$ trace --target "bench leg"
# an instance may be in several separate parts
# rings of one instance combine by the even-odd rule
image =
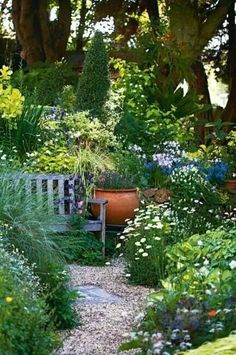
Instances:
[[[101,240],[103,244],[102,251],[103,256],[105,257],[105,252],[106,236],[106,205],[101,205],[100,215],[101,221]]]

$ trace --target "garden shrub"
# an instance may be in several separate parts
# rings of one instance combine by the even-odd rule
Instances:
[[[5,153],[13,155],[22,162],[28,154],[34,150],[40,145],[39,141],[43,143],[39,138],[39,136],[43,139],[42,134],[43,130],[41,124],[42,107],[36,105],[32,105],[32,99],[25,100],[25,98],[18,89],[13,88],[10,83],[12,72],[8,67],[4,66],[0,71],[0,93],[1,97],[0,112],[0,124],[1,144]]]
[[[164,277],[166,272],[165,267],[166,265],[165,250],[167,243],[167,236],[170,229],[164,218],[160,219],[160,211],[158,205],[150,204],[145,208],[141,208],[137,213],[133,221],[127,221],[128,225],[124,230],[120,237],[120,240],[116,247],[117,249],[121,249],[127,262],[127,271],[129,280],[137,284],[152,285],[158,285]]]
[[[58,98],[62,91],[64,86],[69,85],[76,86],[78,78],[78,74],[74,71],[70,65],[65,63],[57,63],[55,64],[41,64],[41,65],[31,69],[30,71],[25,73],[21,70],[15,72],[13,76],[12,81],[16,87],[20,88],[23,93],[27,97],[29,96],[35,99],[34,103],[38,105],[47,105],[52,106],[58,103]]]
[[[0,129],[0,133],[2,133],[2,144],[6,152],[10,155],[12,155],[12,150],[21,163],[26,159],[26,157],[43,144],[45,138],[45,134],[44,130],[42,126],[42,120],[41,120],[43,109],[42,107],[38,106],[31,105],[29,102],[25,102],[21,113],[16,120],[14,125],[11,129],[3,130]]]
[[[210,271],[218,268],[221,270],[227,270],[236,258],[236,229],[226,230],[220,228],[213,231],[208,231],[204,234],[195,234],[185,241],[177,243],[167,248],[168,272],[172,280],[177,279],[183,275],[187,281],[189,279],[189,287],[191,290],[191,284],[194,274],[199,274],[199,272],[203,272],[206,279],[206,274],[210,275]]]
[[[170,176],[170,181],[169,186],[173,194],[171,201],[172,218],[175,226],[172,230],[172,236],[173,242],[179,241],[183,238],[187,238],[196,233],[205,233],[207,230],[216,228],[221,225],[224,219],[223,210],[223,196],[207,180],[205,174],[201,172],[198,168],[191,164],[178,168],[176,168]]]
[[[7,355],[29,354],[42,355],[49,355],[59,344],[59,340],[53,329],[45,302],[41,296],[42,290],[39,282],[39,278],[35,276],[27,264],[24,258],[16,252],[11,254],[4,250],[2,246],[2,242],[0,242],[0,332],[0,355]]]
[[[67,133],[67,138],[73,141],[75,145],[81,148],[89,148],[91,149],[98,148],[102,150],[107,150],[116,147],[118,143],[114,134],[115,122],[111,119],[107,119],[107,121],[103,123],[96,118],[92,118],[88,111],[83,111],[75,114],[70,115],[63,120],[60,124],[59,129],[63,134]]]
[[[65,236],[57,236],[53,237],[53,241],[57,244],[63,254],[65,258],[69,263],[74,262],[78,263],[80,265],[100,265],[104,263],[104,259],[102,255],[102,242],[96,239],[96,238],[92,233],[88,233],[82,230],[80,231],[72,231],[69,235]]]
[[[200,106],[194,102],[193,95],[189,94],[185,97],[180,89],[176,92],[173,90],[167,93],[167,88],[165,88],[166,98],[160,89],[156,89],[156,77],[153,66],[147,69],[141,68],[135,63],[127,64],[121,61],[117,61],[114,66],[119,70],[120,77],[114,84],[114,90],[121,90],[123,101],[123,110],[121,118],[116,127],[116,133],[122,140],[126,146],[133,145],[137,145],[141,147],[145,153],[149,156],[155,153],[155,146],[159,143],[175,140],[180,142],[187,146],[192,142],[195,142],[195,136],[192,123],[193,117],[188,117],[200,109]]]
[[[76,164],[77,160],[77,157],[75,153],[71,154],[67,147],[62,144],[59,144],[53,140],[45,141],[45,145],[40,148],[36,151],[32,152],[24,163],[24,168],[27,172],[38,173],[74,173]]]
[[[236,259],[230,262],[226,262],[227,270],[221,270],[216,267],[209,270],[209,275],[206,265],[204,270],[199,267],[195,268],[198,273],[195,278],[187,277],[180,274],[174,279],[168,279],[162,282],[164,289],[154,293],[149,296],[147,307],[144,312],[137,317],[136,331],[132,333],[130,341],[121,346],[122,351],[133,348],[142,348],[140,354],[165,354],[163,353],[173,354],[198,346],[204,343],[230,334],[231,331],[235,330],[236,303],[235,296],[236,284],[235,277]],[[186,268],[191,269],[191,266],[186,259]],[[220,259],[219,264],[225,260]]]
[[[87,112],[81,112],[72,115],[66,116],[62,119],[48,122],[45,128],[49,138],[40,149],[30,154],[24,165],[25,169],[30,172],[63,173],[70,173],[77,172],[81,173],[88,172],[92,173],[103,170],[111,166],[112,162],[110,157],[109,150],[115,149],[118,144],[116,139],[113,134],[114,128],[113,122],[109,121],[102,123],[96,118],[92,119]]]
[[[9,128],[15,125],[15,121],[22,111],[23,106],[24,98],[19,90],[10,85],[10,80],[12,72],[8,67],[4,66],[0,70],[0,93],[1,97],[0,106],[0,117],[3,121],[1,125],[5,123]]]
[[[76,294],[68,289],[68,284],[69,277],[59,250],[49,237],[51,232],[49,227],[53,222],[52,218],[47,213],[47,207],[43,205],[39,205],[37,199],[25,194],[25,190],[22,182],[9,173],[1,175],[0,184],[0,221],[4,227],[3,232],[4,241],[7,247],[10,251],[13,246],[24,253],[30,265],[35,265],[35,272],[40,278],[47,301],[51,309],[53,318],[58,327],[72,327],[75,323],[75,315],[71,306],[75,298]]]
[[[77,99],[74,87],[71,85],[65,85],[62,90],[61,94],[59,94],[58,101],[59,106],[67,112],[70,113],[74,112],[76,109],[76,103]]]
[[[77,95],[78,101],[78,109],[84,111],[88,110],[93,114],[101,114],[104,105],[108,96],[110,85],[109,71],[108,64],[108,60],[105,45],[103,41],[103,36],[101,32],[96,32],[93,39],[90,47],[86,56],[84,64],[82,73],[79,79]]]
[[[221,228],[204,234],[191,236],[187,241],[183,241],[166,248],[166,271],[169,277],[162,281],[163,289],[150,295],[148,299],[147,309],[137,317],[135,330],[132,334],[130,340],[122,345],[121,349],[141,348],[140,354],[165,354],[163,353],[174,354],[197,347],[205,342],[226,336],[236,329],[235,321],[236,311],[236,301],[235,297],[236,285],[236,254],[235,229],[225,230]]]

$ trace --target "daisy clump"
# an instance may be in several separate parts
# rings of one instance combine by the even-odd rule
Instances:
[[[124,230],[116,247],[117,249],[121,249],[127,262],[127,273],[130,281],[139,284],[149,285],[151,286],[159,284],[161,279],[163,279],[165,275],[165,267],[166,263],[165,258],[165,251],[167,236],[170,230],[169,224],[163,213],[163,206],[159,206],[154,204],[151,204],[138,210],[134,220],[127,221],[127,226]]]

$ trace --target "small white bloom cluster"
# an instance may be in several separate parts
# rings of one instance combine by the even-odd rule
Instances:
[[[231,270],[236,269],[236,260],[232,260],[229,264]]]
[[[153,246],[153,242],[156,243],[161,241],[164,227],[165,227],[161,220],[161,211],[159,206],[154,204],[150,204],[145,208],[135,210],[137,213],[134,220],[127,220],[127,226],[124,230],[120,237],[120,242],[116,246],[117,249],[121,248],[122,244],[127,242],[131,238],[135,238],[134,245],[136,249],[135,254],[135,260],[138,260],[143,257],[144,258],[148,257]]]

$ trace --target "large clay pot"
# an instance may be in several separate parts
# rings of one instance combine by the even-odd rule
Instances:
[[[230,192],[231,191],[236,191],[236,179],[232,179],[230,180],[225,180],[224,185],[224,189],[225,189]]]
[[[125,189],[121,190],[111,189],[104,189],[97,188],[95,191],[95,198],[103,198],[108,200],[106,211],[106,223],[113,225],[122,225],[126,224],[125,220],[134,218],[135,212],[134,210],[139,207],[139,193],[137,189]],[[94,216],[98,216],[99,212],[99,208],[94,204],[92,207],[92,212]]]

